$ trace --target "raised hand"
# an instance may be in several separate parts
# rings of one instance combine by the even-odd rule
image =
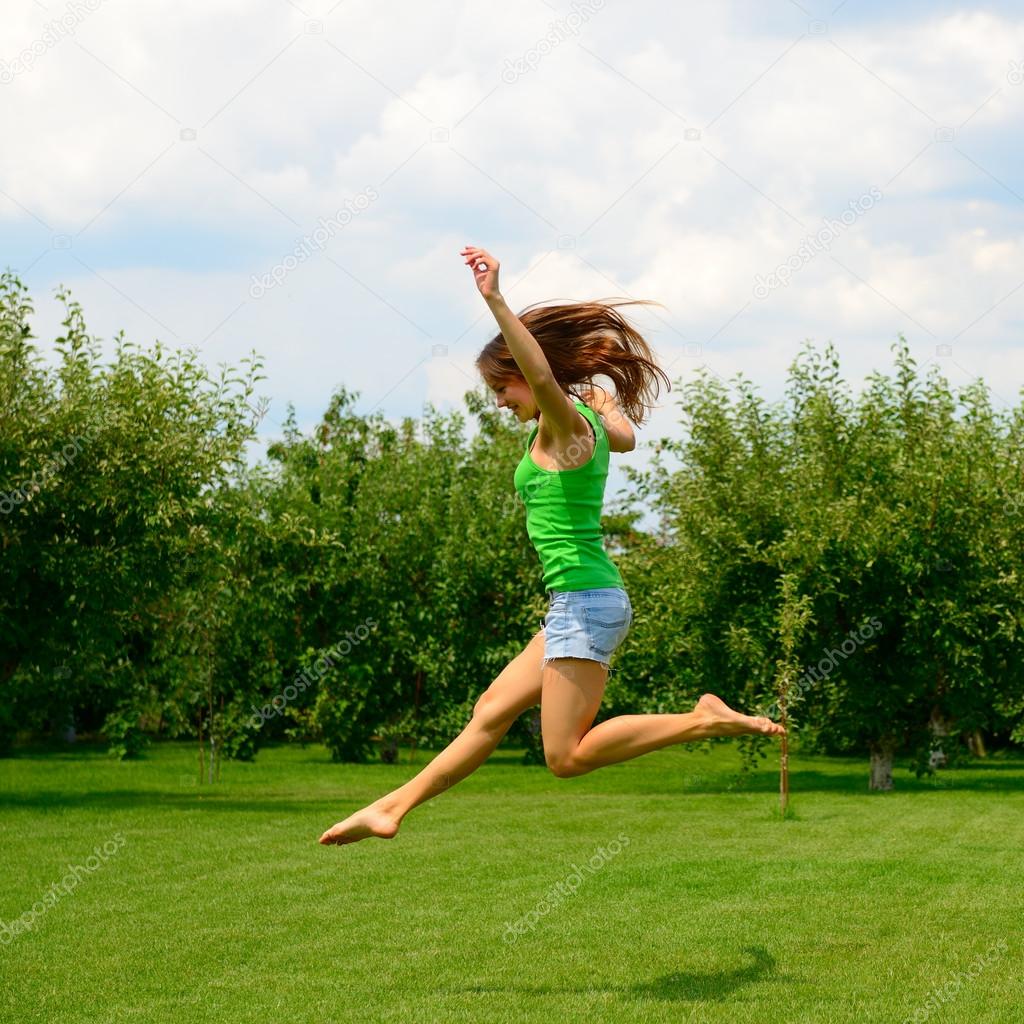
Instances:
[[[500,296],[498,283],[499,263],[492,255],[485,250],[474,246],[467,246],[459,253],[465,257],[465,261],[473,271],[476,284],[483,298],[487,300]]]

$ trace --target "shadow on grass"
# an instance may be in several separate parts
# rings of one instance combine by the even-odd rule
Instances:
[[[36,810],[78,808],[107,808],[121,810],[150,806],[188,810],[301,813],[336,802],[340,796],[317,793],[305,798],[290,796],[274,797],[269,805],[266,788],[247,797],[229,783],[221,782],[211,786],[192,784],[179,788],[89,790],[74,793],[57,789],[25,789],[0,793],[0,809]],[[1024,768],[1018,768],[1015,773],[1007,772],[1008,765],[971,769],[969,775],[954,776],[943,773],[936,779],[897,778],[892,795],[913,794],[920,796],[964,792],[1003,792],[1024,791]],[[703,782],[675,787],[638,785],[635,791],[645,794],[680,794],[694,796],[778,795],[778,775],[762,772],[738,785],[729,776],[709,777]],[[869,799],[883,799],[890,794],[869,792],[867,775],[860,779],[832,775],[826,772],[806,771],[790,774],[790,790],[793,796],[815,792],[841,794]],[[370,802],[373,792],[363,794],[353,793],[343,798],[346,803]],[[509,789],[509,797],[522,795],[519,790]],[[610,798],[621,794],[609,793]]]
[[[42,791],[0,794],[0,807],[7,809],[34,810],[80,808],[120,810],[137,809],[149,806],[179,810],[222,811],[240,811],[252,814],[267,814],[308,813],[311,808],[322,808],[331,801],[324,797],[311,797],[307,799],[274,799],[268,803],[265,793],[241,800],[234,791],[225,789],[222,783],[210,788],[194,787],[187,792],[122,790],[93,791],[77,793]]]
[[[977,763],[961,769],[943,769],[931,777],[915,778],[909,766],[896,766],[893,793],[931,793],[955,791],[1024,791],[1024,763]],[[862,770],[855,774],[847,770],[841,773],[812,769],[791,769],[789,775],[791,793],[823,792],[873,796],[885,795],[868,791],[869,771],[866,761]],[[692,782],[683,786],[683,793],[696,794],[779,793],[779,776],[777,771],[755,771],[743,779],[723,774],[691,777]]]
[[[744,967],[728,970],[718,970],[699,972],[675,972],[646,983],[641,983],[619,990],[625,994],[657,998],[663,1000],[711,1000],[722,1001],[743,986],[765,979],[776,968],[776,962],[763,947],[747,947],[743,950],[751,957],[752,962]]]
[[[574,987],[539,986],[472,986],[460,991],[481,994],[499,992],[538,996],[579,993],[598,991],[617,994],[624,998],[652,998],[664,1001],[690,1001],[707,1000],[722,1001],[744,986],[766,979],[776,968],[776,960],[762,947],[745,947],[744,951],[751,959],[751,963],[740,968],[694,972],[675,972],[647,981],[625,986],[617,985],[589,985]]]
[[[4,760],[26,762],[68,762],[141,765],[150,764],[164,764],[160,758],[161,748],[174,746],[176,741],[162,741],[146,747],[136,756],[122,761],[109,753],[109,745],[101,742],[79,741],[71,744],[55,741],[43,743],[38,741],[31,744],[20,744],[0,758],[0,765]],[[419,769],[444,748],[418,748],[411,761],[409,747],[402,747],[397,761],[389,762],[372,758],[365,762],[335,762],[322,748],[318,750],[295,744],[274,741],[260,746],[256,756],[256,763],[262,753],[283,749],[289,753],[288,764],[338,768],[359,767],[386,767],[405,766]],[[522,748],[499,748],[487,758],[487,765],[524,766]],[[227,758],[226,763],[254,763],[253,761],[239,762]],[[196,749],[193,743],[188,748],[190,754]]]

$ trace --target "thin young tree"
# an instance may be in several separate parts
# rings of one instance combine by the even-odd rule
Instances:
[[[776,664],[776,695],[779,723],[785,730],[781,736],[780,753],[780,810],[784,816],[789,805],[789,774],[788,770],[789,710],[790,699],[799,671],[797,652],[802,635],[808,622],[813,619],[810,595],[804,594],[798,595],[798,580],[791,571],[780,576],[779,585],[781,600],[778,616],[778,632],[782,653]]]

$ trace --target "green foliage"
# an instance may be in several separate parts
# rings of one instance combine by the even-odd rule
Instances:
[[[245,761],[253,761],[258,750],[259,728],[253,724],[251,712],[243,705],[240,698],[236,697],[224,709],[219,726],[222,736],[222,747],[224,755],[234,760]]]
[[[63,721],[70,706],[79,725],[116,735],[115,746],[132,752],[138,745],[121,716],[126,692],[136,693],[135,683],[158,682],[168,667],[153,659],[168,634],[182,627],[176,598],[183,589],[202,587],[226,527],[213,497],[243,462],[244,445],[254,431],[249,403],[259,363],[252,361],[243,376],[225,368],[213,381],[192,352],[167,354],[158,342],[148,353],[117,335],[110,361],[102,360],[99,342],[87,333],[80,307],[62,289],[57,296],[65,306],[64,334],[55,341],[56,365],[46,368],[31,342],[25,287],[10,272],[0,276],[0,527],[4,556],[0,563],[0,685],[21,729],[42,729]]]
[[[345,674],[323,682],[318,689],[313,711],[314,720],[334,761],[365,762],[370,759],[372,748],[371,737],[375,728],[375,703],[372,699],[374,677],[361,666],[352,666]]]
[[[808,625],[813,619],[810,594],[798,594],[798,580],[792,572],[786,572],[779,577],[779,611],[777,631],[782,655],[776,660],[775,689],[776,704],[781,722],[786,725],[791,701],[800,694],[797,685],[799,670],[797,651],[802,637]]]
[[[681,441],[663,440],[637,494],[651,497],[663,515],[664,535],[630,555],[629,579],[651,614],[636,623],[619,665],[638,683],[618,705],[649,705],[663,694],[676,695],[661,679],[685,680],[686,701],[708,688],[745,707],[778,705],[778,684],[792,690],[798,664],[805,669],[789,699],[811,745],[832,752],[908,750],[922,760],[934,741],[929,725],[934,715],[954,723],[956,736],[982,727],[1008,739],[1019,720],[1024,679],[1020,626],[1024,604],[1021,586],[1021,515],[1007,515],[1021,482],[1021,410],[996,415],[980,381],[953,393],[934,366],[922,382],[902,336],[896,346],[896,380],[874,373],[856,400],[839,376],[838,357],[830,344],[822,357],[808,345],[791,367],[786,400],[768,407],[739,376],[734,396],[706,371],[683,389],[682,409],[686,435]],[[682,466],[671,473],[661,464],[661,451],[678,454]],[[796,590],[811,627],[796,629]],[[640,693],[644,679],[658,679],[658,686]],[[786,578],[792,580],[789,598],[778,591]]]
[[[139,725],[139,713],[130,706],[115,710],[106,716],[103,729],[109,743],[109,753],[120,759],[132,759],[137,758],[150,741]]]
[[[282,440],[268,450],[272,465],[251,480],[253,500],[261,509],[272,542],[249,592],[251,600],[272,600],[276,606],[252,616],[273,632],[278,661],[299,671],[303,648],[338,652],[335,665],[302,697],[312,708],[309,733],[325,741],[337,760],[363,760],[372,756],[374,735],[386,745],[447,743],[465,724],[478,695],[527,642],[543,605],[536,557],[526,536],[522,508],[512,501],[511,472],[524,438],[501,422],[476,393],[465,396],[480,418],[480,434],[467,446],[460,414],[442,417],[429,407],[420,426],[407,419],[396,427],[381,417],[355,415],[355,396],[341,387],[311,437],[300,435],[290,413]],[[285,734],[284,715],[265,726]]]
[[[523,746],[524,752],[522,760],[524,765],[546,765],[546,758],[544,752],[541,731],[541,718],[539,705],[519,718],[507,736],[509,742]]]
[[[32,344],[26,288],[8,272],[0,282],[0,751],[9,750],[18,733],[103,730],[118,757],[137,756],[151,735],[199,737],[211,756],[251,759],[268,740],[323,742],[337,761],[395,757],[401,745],[445,745],[468,722],[479,695],[536,633],[545,609],[539,565],[511,479],[527,430],[500,417],[481,387],[464,395],[478,430],[468,441],[461,412],[442,415],[428,404],[419,422],[356,412],[357,395],[339,386],[312,432],[300,433],[292,410],[263,462],[248,467],[243,454],[264,407],[252,397],[261,365],[255,357],[212,378],[191,352],[146,351],[118,336],[104,359],[75,302],[61,290],[65,326],[48,367]],[[806,346],[790,368],[785,400],[769,405],[741,375],[729,386],[705,371],[678,391],[683,435],[659,440],[648,472],[627,471],[631,493],[608,497],[603,527],[634,602],[635,619],[607,687],[600,715],[686,711],[707,690],[748,711],[784,711],[806,748],[835,753],[900,751],[927,774],[939,746],[950,764],[962,756],[962,737],[984,729],[997,744],[1024,742],[1024,596],[1021,585],[1024,544],[1024,406],[997,413],[981,381],[953,392],[934,366],[923,380],[900,337],[894,377],[873,373],[856,397],[841,378],[835,349]],[[535,716],[527,714],[509,730],[530,764],[545,762]],[[766,756],[767,741],[752,736],[737,743],[745,776]],[[661,517],[653,536],[635,528],[647,505]]]

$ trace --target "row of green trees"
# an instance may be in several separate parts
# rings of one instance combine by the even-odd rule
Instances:
[[[212,379],[191,353],[143,352],[118,335],[112,361],[105,363],[76,303],[64,292],[64,334],[54,342],[55,365],[45,366],[30,337],[31,306],[22,283],[9,273],[0,278],[0,491],[11,498],[0,518],[3,558],[0,568],[0,746],[9,749],[17,733],[102,730],[122,757],[137,753],[149,735],[194,736],[209,748],[211,773],[221,752],[247,758],[267,739],[324,740],[338,760],[364,760],[379,736],[392,752],[400,738],[423,744],[449,740],[467,721],[478,695],[537,629],[545,602],[519,509],[509,500],[509,463],[523,442],[481,395],[468,396],[482,429],[467,447],[460,415],[404,421],[400,427],[352,412],[355,396],[340,387],[311,437],[299,434],[291,414],[264,462],[248,468],[245,455],[264,408],[254,397],[261,364],[255,358]],[[42,480],[39,470],[68,439],[79,439],[79,452]],[[524,724],[522,740],[536,741]]]
[[[1024,405],[997,413],[981,381],[953,392],[934,364],[922,380],[902,336],[895,345],[895,377],[873,373],[856,399],[841,378],[833,346],[820,355],[808,345],[790,369],[785,400],[769,406],[742,377],[731,391],[706,371],[683,390],[684,439],[663,441],[652,471],[639,477],[638,494],[653,500],[667,528],[666,543],[630,565],[649,612],[633,632],[633,660],[620,676],[622,707],[645,701],[643,680],[676,673],[682,692],[719,684],[745,704],[759,706],[776,718],[782,709],[812,745],[836,753],[870,750],[873,787],[888,788],[896,751],[912,753],[921,772],[959,752],[987,731],[999,743],[1024,741],[1024,585],[1024,524],[1020,499],[1024,477]],[[788,621],[795,635],[791,651],[782,643]],[[668,454],[678,457],[681,468],[665,467]]]
[[[212,377],[193,354],[139,349],[119,335],[106,364],[77,304],[63,291],[64,330],[47,365],[30,337],[28,293],[15,276],[0,276],[0,610],[0,747],[10,748],[18,734],[101,730],[117,753],[130,757],[153,735],[196,738],[212,778],[221,756],[250,757],[269,739],[325,742],[338,761],[393,756],[398,743],[444,744],[464,725],[479,694],[538,629],[547,603],[511,479],[527,430],[500,416],[482,387],[464,398],[480,429],[468,442],[459,412],[393,424],[354,412],[356,396],[341,386],[312,434],[298,432],[292,414],[264,460],[249,467],[244,456],[266,406],[254,397],[261,366],[256,357]],[[629,473],[633,493],[606,507],[605,534],[633,598],[636,621],[617,657],[601,715],[687,709],[704,689],[745,707],[787,716],[809,747],[839,753],[871,751],[874,785],[885,788],[896,753],[911,753],[921,771],[985,734],[990,745],[1024,742],[1021,648],[1022,408],[997,414],[981,382],[954,393],[935,370],[922,381],[902,338],[896,346],[896,379],[875,373],[856,399],[841,379],[835,351],[805,348],[792,367],[785,401],[769,406],[742,377],[730,389],[706,373],[681,390],[682,437],[661,440],[649,471]],[[510,736],[540,758],[535,719],[527,714]],[[645,509],[655,509],[662,528],[652,536],[635,528]],[[753,739],[743,745],[748,762],[764,750]]]

